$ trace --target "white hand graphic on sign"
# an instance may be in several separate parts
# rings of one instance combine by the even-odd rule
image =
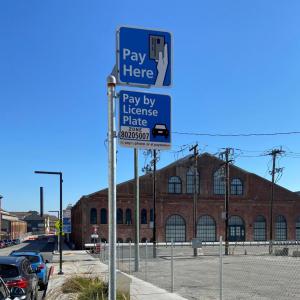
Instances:
[[[163,84],[165,77],[166,72],[168,65],[168,47],[166,43],[164,46],[164,54],[161,52],[159,52],[159,58],[158,62],[157,67],[158,74],[156,79],[155,86],[163,86]]]

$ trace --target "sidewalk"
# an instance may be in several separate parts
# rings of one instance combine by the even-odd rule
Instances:
[[[63,294],[61,290],[65,280],[70,277],[75,275],[88,276],[88,275],[97,276],[108,282],[108,267],[97,259],[92,257],[84,251],[75,251],[67,250],[63,252],[63,269],[64,275],[58,275],[59,267],[59,255],[53,255],[53,261],[54,271],[49,281],[46,297],[45,300],[56,300],[59,296],[59,300],[76,299],[75,295],[69,294]],[[186,299],[174,293],[170,293],[147,282],[121,272],[118,272],[118,284],[120,277],[120,282],[130,284],[130,299],[139,300],[149,300],[153,299],[160,300],[184,300]]]

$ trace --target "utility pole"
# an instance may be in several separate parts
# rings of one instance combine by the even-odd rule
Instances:
[[[156,170],[157,156],[156,149],[154,149],[153,152],[153,190],[153,258],[156,258]]]
[[[279,155],[281,155],[286,152],[282,150],[282,148],[278,149],[274,149],[267,154],[272,156],[272,171],[270,172],[272,177],[271,197],[270,202],[270,213],[269,236],[270,240],[269,245],[269,254],[272,254],[273,246],[273,221],[273,212],[274,192],[275,178],[275,174],[283,170],[280,168],[276,169],[276,157]]]
[[[225,162],[223,165],[225,168],[225,217],[224,215],[225,223],[225,255],[229,255],[229,243],[228,239],[229,233],[229,199],[230,187],[230,183],[229,164],[234,160],[230,160],[231,151],[234,149],[230,148],[226,148],[220,155]],[[225,155],[225,160],[224,158]]]
[[[196,144],[190,148],[189,151],[193,151],[194,165],[194,177],[193,200],[193,236],[196,240],[197,236],[197,192],[198,194],[197,185],[197,176],[198,162],[197,164],[198,156],[198,144]],[[196,256],[197,256],[197,247],[193,248],[193,255]]]

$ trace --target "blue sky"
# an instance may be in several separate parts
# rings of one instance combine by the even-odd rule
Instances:
[[[32,174],[34,170],[62,171],[64,175],[64,205],[77,202],[81,195],[92,193],[107,186],[107,147],[105,143],[107,128],[106,78],[115,64],[115,30],[120,24],[172,31],[174,39],[173,87],[169,89],[154,89],[150,92],[166,93],[172,95],[172,125],[175,132],[230,133],[247,133],[299,131],[300,65],[300,2],[296,0],[284,1],[169,1],[140,1],[18,0],[1,0],[0,5],[0,109],[1,113],[0,132],[0,194],[4,195],[3,208],[9,210],[21,210],[38,209],[39,187],[45,186],[45,210],[58,210],[59,193],[58,177]],[[200,150],[216,154],[222,147],[232,147],[243,150],[243,155],[237,149],[235,164],[269,179],[268,169],[270,157],[252,157],[274,147],[282,146],[290,154],[280,159],[280,166],[285,168],[279,183],[292,190],[300,190],[299,173],[299,156],[290,152],[300,153],[300,135],[260,137],[213,137],[173,134],[173,149],[161,153],[159,168],[188,153],[188,151],[178,152],[182,145],[190,145],[198,141]],[[117,182],[131,179],[133,172],[133,150],[118,147]],[[140,170],[144,165],[145,158],[140,150]]]

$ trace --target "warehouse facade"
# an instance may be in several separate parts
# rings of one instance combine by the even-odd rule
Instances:
[[[179,242],[190,241],[193,237],[193,205],[194,177],[195,171],[193,157],[187,156],[157,171],[156,180],[157,191],[156,204],[156,217],[157,241],[168,241],[172,239]],[[229,170],[230,184],[229,211],[229,241],[263,241],[269,239],[270,225],[270,214],[271,182],[263,178],[230,164]],[[206,153],[198,157],[198,164],[196,180],[197,196],[197,207],[196,211],[197,227],[197,237],[204,241],[216,241],[220,235],[224,236],[225,230],[224,212],[225,208],[224,203],[225,195],[224,162],[215,156]],[[85,243],[91,242],[91,235],[97,233],[103,241],[108,241],[108,191],[105,189],[83,197],[72,207],[72,232],[71,237],[77,248],[82,248]],[[273,205],[273,237],[277,240],[300,240],[300,195],[275,184],[275,195]],[[117,185],[117,240],[121,242],[134,241],[135,226],[134,211],[134,181],[131,180]],[[153,182],[151,173],[140,177],[140,235],[141,241],[151,241],[153,233]]]

